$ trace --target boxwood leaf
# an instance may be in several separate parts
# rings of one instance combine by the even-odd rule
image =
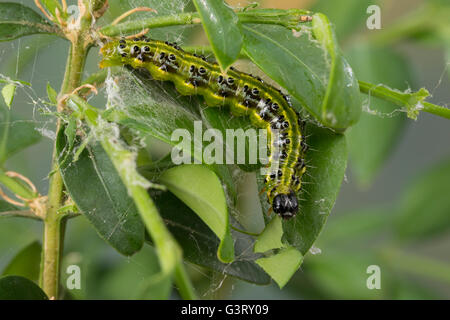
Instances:
[[[304,28],[301,32],[293,32],[283,27],[268,25],[243,25],[242,29],[245,37],[243,48],[245,52],[256,65],[281,86],[298,102],[293,104],[301,112],[301,106],[307,109],[318,121],[327,126],[340,130],[344,129],[356,123],[359,118],[361,107],[358,84],[350,67],[340,52],[332,28],[324,15],[316,14],[313,18],[313,29]]]
[[[16,89],[16,85],[12,83],[9,83],[4,86],[1,91],[4,100],[9,109],[10,109],[13,101]]]
[[[41,245],[38,241],[34,241],[18,252],[14,258],[10,261],[3,271],[2,276],[11,275],[21,276],[33,281],[37,282],[39,279],[39,273],[41,257]]]
[[[56,105],[57,103],[57,94],[56,90],[51,87],[50,83],[47,83],[47,87],[46,88],[48,97],[50,102]]]
[[[344,177],[347,163],[347,149],[345,136],[334,133],[330,130],[313,126],[307,126],[305,133],[311,137],[306,141],[310,147],[306,155],[307,170],[307,174],[303,175],[302,182],[303,185],[299,197],[301,199],[299,213],[296,217],[290,220],[283,221],[283,227],[285,234],[284,238],[287,243],[297,248],[304,255],[307,253],[320,233],[334,205]]]
[[[270,250],[284,247],[284,244],[282,242],[283,230],[281,218],[279,216],[275,216],[266,226],[262,233],[257,237],[254,248],[254,252],[260,252],[262,253]]]
[[[49,23],[36,12],[32,9],[19,3],[11,3],[0,3],[0,41],[8,41],[27,35],[40,33],[53,34],[61,34],[58,28]]]
[[[81,212],[85,215],[97,231],[100,236],[119,252],[125,255],[131,255],[141,249],[144,239],[144,227],[133,201],[128,195],[127,191],[108,156],[98,143],[88,144],[75,163],[73,161],[74,153],[69,151],[67,138],[62,127],[58,134],[57,141],[57,150],[60,157],[60,171],[68,192]],[[74,149],[80,146],[81,141],[78,136]]]
[[[194,5],[199,13],[203,26],[214,53],[222,70],[226,70],[238,57],[241,50],[243,39],[240,29],[240,23],[238,18],[234,11],[221,0],[193,0]]]
[[[254,261],[262,256],[254,253],[250,250],[254,245],[254,241],[251,236],[232,230],[231,233],[234,241],[235,255],[235,260],[231,263],[227,264],[218,260],[216,253],[220,244],[219,239],[203,221],[187,206],[179,199],[169,192],[160,193],[151,195],[157,205],[160,213],[167,224],[169,229],[183,249],[183,255],[185,259],[191,262],[219,272],[239,278],[243,280],[258,284],[266,284],[270,283],[270,278]],[[230,217],[231,223],[237,228],[242,229],[242,227]]]
[[[281,289],[287,283],[300,266],[303,260],[303,256],[296,248],[292,247],[282,248],[278,253],[264,258],[260,258],[255,262],[264,269],[275,281]]]
[[[56,13],[56,9],[58,9],[61,16],[65,18],[67,15],[66,11],[65,13],[60,3],[56,0],[41,0],[46,9],[48,10],[53,17],[57,17]]]
[[[23,277],[17,276],[6,276],[0,278],[0,300],[48,300],[48,298],[44,292],[33,282]]]
[[[217,254],[220,261],[228,263],[234,261],[234,250],[233,241],[230,231],[230,225],[228,219],[228,210],[224,191],[219,179],[214,173],[206,167],[201,165],[182,165],[167,170],[161,175],[160,180],[167,188],[190,208],[207,224],[220,240],[219,248]]]

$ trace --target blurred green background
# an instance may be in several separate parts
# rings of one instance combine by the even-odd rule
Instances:
[[[188,264],[189,272],[202,298],[265,299],[450,299],[450,128],[449,121],[426,113],[421,113],[417,121],[410,120],[401,112],[392,113],[396,107],[372,99],[364,105],[381,113],[381,117],[365,113],[359,126],[349,133],[350,163],[337,203],[313,251],[287,286],[281,292],[275,284],[263,288]],[[307,8],[324,12],[335,23],[341,46],[360,80],[385,83],[402,89],[426,87],[432,94],[430,102],[446,106],[450,101],[450,21],[441,24],[435,14],[449,8],[445,1],[400,0],[368,1],[357,0],[283,1],[260,1],[262,7],[291,8]],[[0,74],[32,83],[32,89],[19,90],[14,103],[14,115],[25,121],[32,121],[43,136],[41,142],[14,156],[7,163],[7,169],[22,173],[34,182],[42,194],[46,193],[54,133],[54,122],[40,113],[45,106],[40,99],[45,99],[47,81],[58,90],[62,79],[69,42],[49,36],[34,36],[0,44]],[[70,290],[68,297],[92,299],[126,299],[131,297],[141,281],[157,271],[157,262],[151,248],[146,246],[142,252],[130,258],[122,257],[98,237],[85,218],[79,217],[68,222],[62,271],[64,286],[66,266],[73,264],[81,266],[82,276],[81,290]],[[41,241],[42,230],[40,223],[20,218],[0,218],[0,270],[4,269],[17,252],[34,241]],[[367,6],[377,4],[381,7],[382,30],[366,29]],[[381,267],[381,290],[370,290],[366,287],[367,269],[371,264]],[[182,37],[195,44],[205,44],[205,38],[201,32],[189,29]],[[87,72],[97,71],[98,54],[95,47],[90,53]],[[125,2],[110,1],[114,10],[122,10]],[[227,1],[234,6],[246,6],[247,1]],[[146,1],[127,1],[130,6],[140,5]],[[32,1],[17,1],[34,8]],[[408,32],[400,32],[405,25]]]

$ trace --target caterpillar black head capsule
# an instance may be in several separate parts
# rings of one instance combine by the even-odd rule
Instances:
[[[298,201],[296,196],[294,192],[292,192],[288,194],[278,194],[278,195],[274,197],[272,204],[273,211],[284,219],[289,219],[293,217],[297,214],[298,208]]]

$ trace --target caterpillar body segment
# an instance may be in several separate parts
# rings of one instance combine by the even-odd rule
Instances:
[[[99,67],[106,67],[118,65],[129,65],[134,69],[144,68],[148,70],[152,77],[158,80],[173,82],[177,90],[181,95],[202,95],[207,105],[212,107],[229,106],[231,113],[236,116],[248,116],[254,126],[267,130],[269,157],[269,169],[265,179],[268,200],[274,212],[286,219],[296,216],[298,209],[298,201],[296,195],[301,188],[301,179],[306,170],[304,156],[307,148],[304,139],[304,123],[292,107],[289,96],[285,95],[279,90],[263,81],[259,78],[232,68],[224,75],[217,63],[209,62],[203,57],[183,51],[177,44],[144,38],[129,40],[117,40],[106,43],[101,50],[103,57]]]

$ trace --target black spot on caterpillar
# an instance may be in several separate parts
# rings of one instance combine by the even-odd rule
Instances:
[[[193,95],[198,94],[203,96],[208,106],[215,106],[228,105],[233,115],[239,116],[248,115],[252,123],[257,127],[267,129],[269,145],[269,170],[265,176],[265,180],[268,200],[273,211],[285,219],[294,217],[298,211],[298,200],[296,195],[301,188],[301,178],[306,170],[304,158],[306,150],[306,144],[304,140],[304,122],[292,107],[289,96],[285,95],[279,90],[260,79],[249,74],[230,68],[227,74],[223,74],[216,63],[208,62],[205,57],[183,51],[177,44],[149,39],[145,37],[131,41],[122,39],[108,42],[101,49],[103,59],[100,64],[101,68],[118,65],[128,65],[135,69],[144,68],[148,70],[154,79],[173,82],[179,92],[183,95]]]

